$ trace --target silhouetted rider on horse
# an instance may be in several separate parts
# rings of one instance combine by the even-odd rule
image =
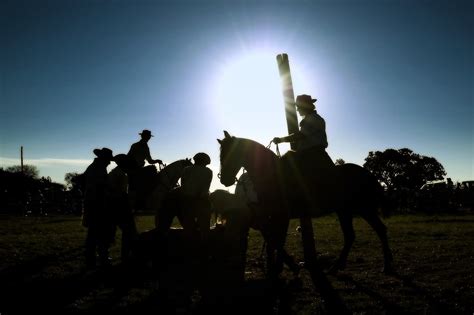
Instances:
[[[143,208],[145,207],[144,195],[146,195],[145,191],[146,187],[142,187],[142,182],[148,182],[157,172],[155,166],[145,167],[145,160],[150,164],[154,164],[158,163],[160,166],[164,166],[162,160],[158,159],[151,159],[150,150],[148,146],[148,142],[153,136],[149,130],[144,130],[138,135],[142,136],[140,140],[132,145],[127,155],[130,159],[134,161],[134,165],[129,172],[129,186],[135,208]]]
[[[148,146],[148,142],[153,136],[149,130],[144,130],[138,135],[142,136],[140,140],[132,145],[127,155],[134,159],[138,167],[143,167],[145,164],[145,160],[150,164],[154,164],[159,163],[157,164],[163,165],[162,160],[158,159],[152,159],[150,153],[149,147]]]
[[[322,189],[329,185],[325,185],[334,167],[334,163],[325,150],[328,146],[327,138],[325,128],[325,120],[316,112],[314,103],[318,100],[313,98],[309,95],[303,94],[296,97],[296,107],[300,116],[304,117],[300,123],[300,129],[299,131],[285,137],[275,137],[272,141],[276,144],[283,142],[296,142],[296,150],[287,152],[283,158],[288,160],[291,164],[292,161],[304,178],[309,178],[308,174],[315,174],[317,177],[318,186]]]

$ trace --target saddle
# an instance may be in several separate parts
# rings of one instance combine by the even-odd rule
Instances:
[[[295,200],[305,203],[310,202],[310,204],[320,207],[325,207],[331,202],[333,193],[335,186],[335,168],[334,164],[324,149],[317,148],[313,148],[301,152],[289,151],[281,158],[281,163],[289,195]]]

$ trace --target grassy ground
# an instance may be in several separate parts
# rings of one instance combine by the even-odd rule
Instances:
[[[474,215],[452,216],[436,216],[408,215],[385,218],[398,275],[388,276],[380,272],[383,264],[380,244],[375,234],[362,219],[355,219],[356,240],[346,270],[328,278],[350,312],[358,314],[395,314],[406,313],[429,314],[474,314],[474,283],[472,267],[474,263]],[[0,314],[15,314],[36,312],[63,313],[108,312],[117,313],[197,313],[200,296],[191,296],[190,305],[168,304],[164,306],[155,282],[145,276],[136,281],[128,281],[126,286],[121,285],[119,258],[119,240],[114,246],[111,253],[115,267],[106,273],[99,271],[87,271],[83,269],[82,248],[85,232],[78,217],[57,217],[43,218],[21,217],[0,217]],[[263,241],[257,232],[251,231],[248,250],[245,289],[240,306],[249,307],[248,311],[265,313],[324,314],[328,312],[317,289],[313,285],[307,271],[302,272],[303,287],[286,286],[277,304],[269,308],[256,308],[257,299],[264,299],[268,288],[265,283],[260,256]],[[316,234],[316,246],[323,264],[336,258],[342,246],[342,236],[337,218],[333,215],[313,220]],[[297,221],[292,221],[288,236],[287,250],[299,260],[303,260],[299,234],[296,230]],[[153,217],[144,216],[136,219],[141,232],[153,227]],[[290,273],[285,269],[283,278],[291,279]],[[171,273],[178,270],[169,268]]]

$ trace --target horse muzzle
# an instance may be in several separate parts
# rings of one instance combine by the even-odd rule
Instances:
[[[234,185],[237,179],[234,177],[230,177],[224,176],[223,177],[221,173],[218,173],[218,177],[220,180],[221,184],[222,184],[227,187]]]

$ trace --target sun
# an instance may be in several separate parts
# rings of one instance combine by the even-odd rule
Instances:
[[[287,135],[286,119],[285,115],[281,81],[276,60],[277,53],[265,51],[252,51],[232,58],[221,64],[212,87],[212,104],[220,127],[240,137],[251,138],[266,145],[273,137]]]

